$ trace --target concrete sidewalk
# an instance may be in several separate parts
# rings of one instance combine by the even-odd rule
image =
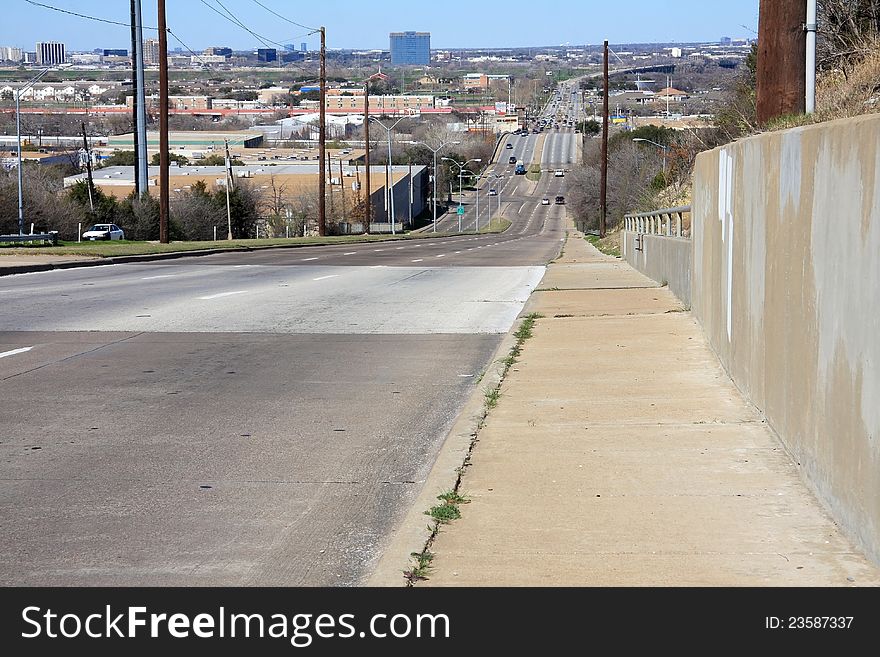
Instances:
[[[670,293],[619,260],[600,254],[577,233],[571,232],[562,258],[551,266],[525,311],[544,314],[503,383],[501,398],[481,429],[460,489],[472,502],[461,507],[462,518],[442,527],[431,549],[435,556],[429,578],[417,586],[759,586],[770,585],[851,586],[880,584],[880,574],[841,533],[799,477],[798,468],[752,406],[743,399],[709,349],[695,320]]]

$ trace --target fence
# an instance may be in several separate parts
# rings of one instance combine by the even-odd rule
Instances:
[[[627,214],[624,218],[624,229],[640,235],[644,234],[677,237],[690,237],[690,216],[685,223],[684,214],[691,215],[691,206],[679,206],[681,207],[670,208],[635,214]]]

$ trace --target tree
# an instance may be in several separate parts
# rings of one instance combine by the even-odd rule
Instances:
[[[137,157],[135,151],[117,151],[103,161],[101,165],[107,167],[116,166],[135,166],[137,162]]]
[[[226,162],[225,156],[215,153],[198,160],[198,166],[225,166]],[[243,166],[244,162],[241,160],[236,158],[232,158],[230,163],[234,166]]]
[[[190,163],[188,159],[184,156],[177,154],[173,153],[169,153],[169,162],[175,162],[181,166],[188,166]],[[155,153],[151,159],[150,164],[153,166],[160,166],[160,153]]]

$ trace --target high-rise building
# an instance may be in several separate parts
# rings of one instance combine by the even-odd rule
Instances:
[[[36,42],[36,56],[38,65],[55,65],[64,63],[66,55],[64,44],[59,42]]]
[[[274,62],[278,60],[277,49],[266,48],[262,48],[257,50],[258,62]]]
[[[210,56],[232,56],[232,49],[228,47],[209,47],[204,50],[204,54]]]
[[[128,49],[102,49],[101,53],[103,57],[111,57],[109,56],[118,57],[128,57]]]
[[[408,31],[406,32],[390,32],[390,42],[391,62],[395,65],[430,65],[430,33]]]
[[[307,52],[307,43],[305,42],[301,42],[301,46],[300,48],[301,52]]]
[[[12,47],[0,47],[0,60],[16,62],[21,62],[23,58],[23,53],[20,48]]]
[[[159,40],[147,39],[143,43],[143,62],[145,66],[158,66],[159,64],[160,55]]]

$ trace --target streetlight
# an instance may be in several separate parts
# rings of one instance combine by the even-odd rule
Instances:
[[[499,184],[504,180],[504,176],[500,174],[493,174],[493,177],[498,181],[496,184],[497,208],[498,214],[500,218],[501,198],[501,191],[502,185]],[[490,223],[491,221],[491,207],[490,209]]]
[[[388,148],[388,163],[386,179],[386,192],[390,197],[390,214],[391,230],[392,236],[396,234],[395,230],[396,220],[394,208],[394,193],[392,179],[393,174],[392,165],[392,148],[391,135],[394,128],[407,117],[405,116],[400,118],[389,127],[385,126],[381,121],[374,117],[369,118],[383,128],[387,132]]]
[[[666,172],[667,146],[663,145],[647,139],[643,138],[635,138],[631,141],[636,142],[646,142],[656,146],[663,150],[663,168],[664,178]]]
[[[473,158],[463,163],[461,163],[451,158],[443,157],[442,160],[449,161],[459,167],[459,171],[458,175],[459,179],[459,208],[462,208],[463,188],[463,172],[466,165],[472,162],[480,163],[482,158]],[[461,224],[461,219],[463,212],[460,211],[457,213],[459,226],[458,225],[458,230],[460,233],[462,229]]]
[[[437,205],[436,201],[437,181],[437,152],[447,145],[452,144],[459,144],[462,142],[455,140],[457,141],[449,141],[441,143],[436,149],[432,148],[424,142],[416,142],[416,143],[424,146],[433,152],[433,182],[432,187],[433,221],[433,232],[436,232],[437,216]]]
[[[23,234],[24,217],[23,216],[23,202],[22,161],[22,148],[20,118],[20,99],[22,92],[33,86],[50,71],[53,67],[48,67],[43,69],[33,78],[17,90],[16,95],[16,113],[17,147],[18,209],[19,235]]]

